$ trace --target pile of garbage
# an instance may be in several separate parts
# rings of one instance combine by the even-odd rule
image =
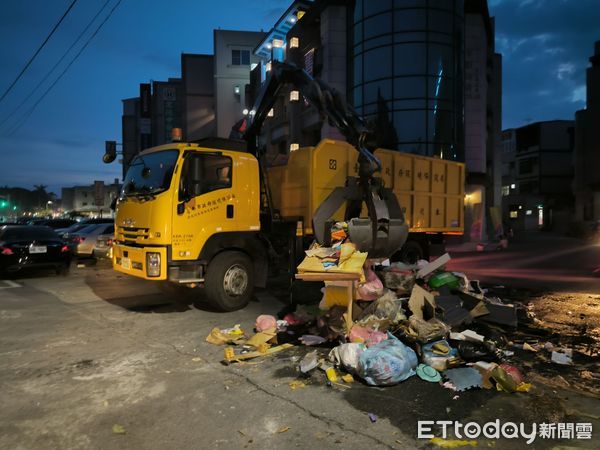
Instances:
[[[271,315],[261,315],[256,319],[254,335],[247,337],[239,326],[223,330],[214,328],[206,340],[215,344],[231,344],[225,351],[225,361],[229,363],[271,354],[299,345],[321,347],[307,353],[298,363],[298,372],[307,376],[316,369],[323,370],[327,383],[350,382],[357,378],[372,386],[391,386],[416,375],[426,382],[439,383],[442,387],[456,391],[479,388],[510,392],[528,392],[531,387],[522,372],[512,361],[514,344],[507,340],[506,331],[514,330],[522,319],[527,320],[527,310],[489,294],[476,280],[469,280],[465,274],[443,270],[451,257],[446,253],[432,262],[422,260],[413,265],[395,262],[368,259],[368,254],[358,251],[348,239],[342,222],[333,228],[330,248],[313,243],[298,269],[299,273],[322,274],[325,281],[322,299],[318,306],[300,306],[278,318]],[[357,281],[327,280],[326,274],[355,274]],[[552,347],[553,359],[568,364],[570,355]],[[331,348],[326,354],[323,348]]]

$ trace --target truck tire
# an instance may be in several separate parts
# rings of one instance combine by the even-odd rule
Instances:
[[[219,254],[211,261],[207,269],[204,286],[205,294],[211,305],[220,311],[228,312],[238,310],[244,308],[248,303],[253,293],[254,285],[254,277],[252,261],[246,254],[239,252],[228,251]]]
[[[423,249],[419,243],[415,241],[409,240],[404,245],[401,249],[399,253],[399,260],[407,264],[416,264],[417,260],[423,259],[424,255]]]

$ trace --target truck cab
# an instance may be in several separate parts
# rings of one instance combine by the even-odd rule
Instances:
[[[204,284],[217,294],[217,307],[226,310],[235,309],[246,303],[254,284],[264,285],[266,261],[264,255],[264,246],[258,237],[260,229],[260,187],[258,162],[254,156],[242,151],[240,147],[219,143],[218,149],[194,143],[174,143],[145,150],[133,160],[127,173],[116,208],[115,239],[113,250],[113,268],[119,272],[150,280],[166,280],[185,285]],[[211,261],[211,271],[206,270]]]

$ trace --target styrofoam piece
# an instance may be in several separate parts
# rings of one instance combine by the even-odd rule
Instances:
[[[418,271],[417,276],[418,278],[422,278],[433,272],[441,267],[451,260],[450,255],[446,253],[436,259],[425,266]]]

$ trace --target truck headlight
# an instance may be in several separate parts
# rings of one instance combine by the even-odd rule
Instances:
[[[152,277],[156,277],[160,276],[160,268],[161,264],[160,257],[160,253],[152,252],[148,252],[146,255],[146,268],[147,276]]]

